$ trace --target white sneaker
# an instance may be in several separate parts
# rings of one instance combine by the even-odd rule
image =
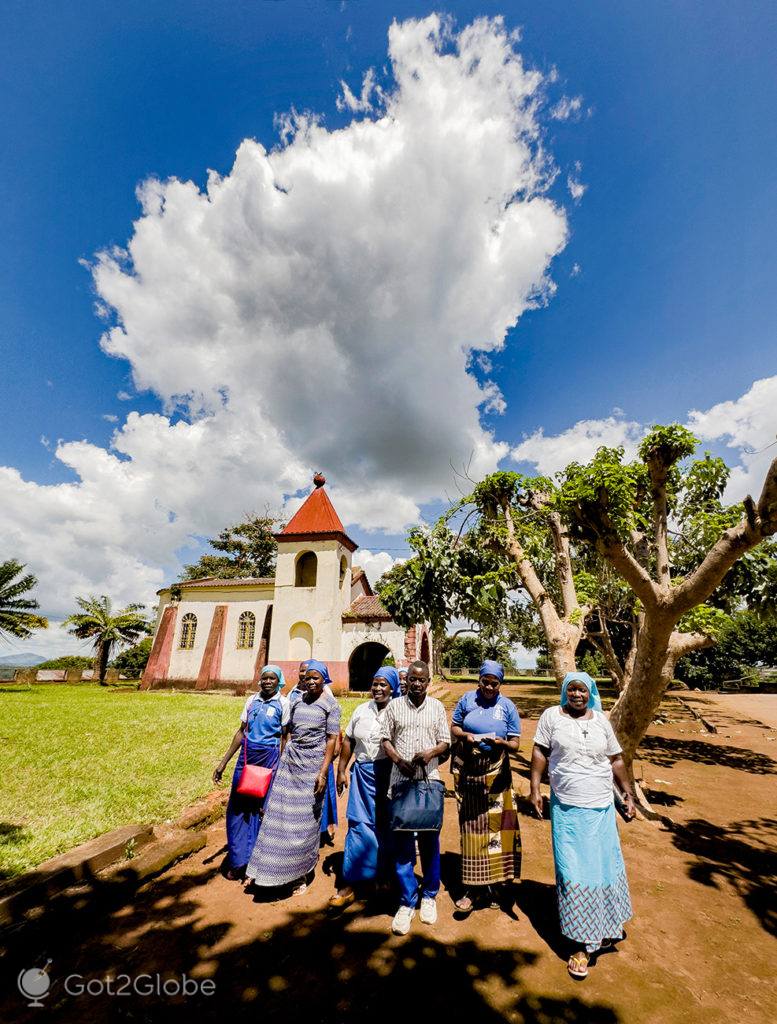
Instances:
[[[429,897],[421,899],[420,916],[420,921],[425,924],[434,925],[437,921],[437,914],[436,899]]]
[[[392,932],[397,935],[405,935],[409,932],[412,920],[415,915],[415,909],[407,906],[400,906],[393,919],[392,924]]]

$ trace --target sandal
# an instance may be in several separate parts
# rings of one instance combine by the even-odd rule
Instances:
[[[588,975],[588,955],[584,952],[579,952],[570,956],[567,967],[570,975],[575,978],[580,979],[585,979]]]
[[[354,902],[356,897],[353,889],[347,888],[332,895],[328,902],[329,907],[335,909],[345,908]]]
[[[307,888],[307,882],[303,882],[295,887],[292,891],[291,895],[296,896],[301,895],[306,892]]]
[[[454,906],[457,911],[464,913],[471,913],[474,909],[474,904],[469,895],[465,894],[454,902]]]

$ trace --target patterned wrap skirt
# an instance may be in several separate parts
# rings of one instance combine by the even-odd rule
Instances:
[[[268,887],[282,886],[301,879],[314,869],[318,860],[320,841],[320,826],[323,796],[316,797],[314,793],[315,782],[322,766],[326,737],[320,742],[298,742],[293,735],[286,745],[266,801],[264,814],[255,845],[246,870],[246,877],[255,881],[256,885]]]
[[[261,813],[268,796],[258,798],[244,795],[237,792],[237,787],[245,764],[244,753],[247,748],[248,763],[273,769],[277,766],[280,754],[280,744],[247,742],[241,746],[233,775],[231,792],[226,810],[226,827],[228,850],[228,860],[231,869],[238,871],[247,864],[255,844],[261,821]]]
[[[388,791],[392,762],[386,757],[373,762],[356,762],[352,765],[347,808],[348,829],[344,847],[343,878],[348,884],[382,879],[389,875],[389,865],[388,846],[391,834],[388,828]]]
[[[495,884],[520,878],[521,866],[521,838],[509,757],[506,753],[496,764],[486,755],[456,753],[452,765],[459,815],[462,861],[462,881],[465,887]]]
[[[551,815],[552,839],[561,930],[563,935],[584,947],[590,953],[600,948],[603,939],[620,939],[623,934],[623,924],[632,917],[630,896],[617,828],[614,804],[600,808],[584,808],[563,804],[551,792]]]

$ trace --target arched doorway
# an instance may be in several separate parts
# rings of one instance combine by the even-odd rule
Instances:
[[[349,659],[349,690],[364,691],[369,690],[375,673],[382,664],[385,658],[390,652],[388,647],[381,643],[369,641],[361,644],[355,648]]]

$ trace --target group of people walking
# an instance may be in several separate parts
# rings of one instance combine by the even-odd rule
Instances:
[[[336,795],[348,791],[346,815],[348,823],[340,885],[329,901],[331,908],[344,908],[370,889],[398,892],[398,906],[391,925],[395,935],[408,934],[417,910],[422,924],[435,924],[440,883],[440,833],[444,804],[440,765],[450,757],[461,834],[461,892],[455,902],[456,911],[467,915],[480,906],[512,902],[511,884],[521,877],[521,834],[510,757],[520,749],[521,720],[514,704],[499,692],[505,674],[498,661],[483,662],[477,688],[460,698],[449,726],[443,703],[427,694],[431,675],[425,662],[415,661],[405,670],[382,666],[373,679],[370,699],[356,708],[341,738],[339,704],[332,693],[326,664],[313,660],[301,663],[298,683],[286,698],[284,673],[274,664],[263,668],[258,692],[247,699],[239,728],[213,776],[217,783],[231,758],[239,751],[227,810],[228,878],[245,878],[251,886],[304,890],[317,864],[319,849],[337,818]],[[613,780],[621,790],[625,817],[634,817],[634,803],[621,749],[602,707],[595,682],[586,673],[570,673],[564,682],[559,705],[544,711],[538,723],[531,761],[530,801],[538,818],[545,812],[539,784],[549,769],[551,827],[561,930],[573,946],[567,969],[576,979],[587,976],[590,955],[621,939],[631,908],[613,801]],[[273,773],[269,790],[262,800],[238,792],[245,764],[268,767]],[[414,868],[419,857],[422,877],[419,887]]]

